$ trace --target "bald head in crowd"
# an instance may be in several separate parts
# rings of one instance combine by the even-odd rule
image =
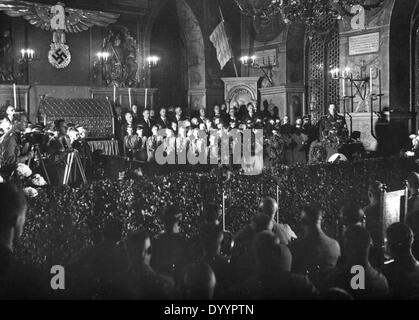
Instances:
[[[303,227],[307,228],[315,226],[320,226],[323,214],[323,210],[322,209],[319,205],[315,204],[309,204],[304,207],[301,212],[301,219]]]
[[[368,262],[369,251],[372,244],[372,240],[370,235],[366,229],[358,225],[351,225],[346,231],[344,235],[344,252],[348,263],[353,264],[357,264],[365,266]]]
[[[271,217],[269,218],[273,219],[278,210],[278,206],[277,201],[270,197],[266,197],[268,198],[264,198],[260,204],[259,209],[260,212],[265,215]]]
[[[190,300],[211,300],[213,297],[216,283],[216,279],[215,275],[213,271],[209,265],[203,262],[195,262],[186,267],[183,279],[184,298]]]
[[[414,241],[414,236],[412,231],[406,224],[400,223],[395,223],[390,226],[386,231],[388,243],[388,247],[392,256],[394,257],[409,256],[412,254],[412,245]]]
[[[280,244],[278,239],[272,232],[268,231],[264,231],[257,234],[253,242],[253,248],[256,259],[256,265],[259,272],[267,272],[274,271],[272,272],[283,271],[291,271],[292,258],[290,250],[284,245]]]
[[[341,211],[341,217],[343,220],[344,225],[348,227],[352,225],[356,225],[363,226],[365,225],[365,214],[362,208],[358,203],[353,201],[349,201],[343,205],[340,211]]]

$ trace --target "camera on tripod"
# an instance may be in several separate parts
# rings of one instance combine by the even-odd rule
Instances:
[[[42,132],[36,131],[31,131],[33,132],[25,133],[23,137],[23,141],[24,143],[28,143],[30,146],[31,151],[39,150],[41,154],[42,154],[46,153],[48,149],[48,145],[49,137],[48,135]]]

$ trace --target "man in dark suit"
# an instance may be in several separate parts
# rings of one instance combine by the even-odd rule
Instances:
[[[346,125],[345,118],[337,113],[335,104],[331,104],[329,107],[329,111],[327,115],[323,117],[320,121],[320,125],[319,130],[320,138],[326,138],[329,134],[329,132],[335,132],[339,135],[346,127]]]
[[[264,231],[257,234],[252,244],[253,259],[255,260],[255,269],[247,278],[239,284],[236,296],[238,295],[240,299],[273,300],[289,299],[308,300],[312,300],[318,298],[318,291],[305,275],[301,275],[291,272],[291,267],[292,257],[288,248],[284,245],[279,243],[277,239],[273,233],[269,231]]]
[[[314,204],[304,207],[301,213],[301,219],[304,230],[304,237],[301,239],[294,242],[291,246],[291,250],[293,257],[293,271],[302,274],[309,274],[312,281],[315,282],[321,281],[324,276],[329,272],[334,269],[340,256],[340,247],[337,241],[327,236],[322,229],[321,224],[323,213],[322,209],[317,205]]]
[[[133,125],[135,126],[138,122],[140,119],[140,115],[138,111],[138,106],[134,104],[134,106],[133,104],[131,108],[131,112],[133,119]]]
[[[248,103],[247,108],[247,115],[244,116],[244,120],[242,121],[245,123],[249,121],[250,121],[254,124],[256,122],[257,116],[255,110],[255,109],[252,103]]]
[[[290,125],[290,120],[288,116],[286,114],[283,119],[283,124],[281,125],[280,132],[283,134],[287,134],[289,135],[293,133],[293,128],[291,124]]]
[[[387,230],[388,248],[393,261],[385,265],[383,269],[383,272],[388,281],[391,291],[391,299],[402,300],[419,299],[419,263],[412,254],[412,245],[414,241],[414,236],[412,230],[406,225],[400,222],[391,225]]]
[[[169,128],[171,123],[167,116],[167,111],[164,107],[160,109],[160,115],[157,119],[156,123],[163,129]]]
[[[127,127],[133,127],[134,125],[134,119],[131,112],[127,112],[124,116],[125,120],[123,124],[121,125],[120,134],[120,140],[123,141],[125,136],[127,135]]]
[[[143,112],[143,119],[141,120],[139,124],[144,127],[143,128],[144,136],[149,137],[152,135],[152,128],[155,123],[151,120],[150,115],[150,111],[149,109],[145,109]]]
[[[155,299],[153,300],[166,299],[173,299],[174,295],[174,283],[173,279],[161,274],[153,269],[150,264],[153,254],[153,260],[155,255],[154,246],[152,252],[152,246],[151,239],[147,232],[143,230],[140,230],[129,236],[126,242],[126,247],[131,263],[128,271],[124,280],[127,285],[128,298],[144,300]]]
[[[367,230],[359,225],[352,225],[345,231],[343,243],[343,258],[344,263],[333,270],[322,283],[319,289],[324,290],[330,288],[340,288],[348,292],[356,300],[380,300],[388,298],[389,292],[388,282],[384,275],[370,265],[369,256],[372,240]],[[362,270],[362,278],[363,289],[361,291],[358,286],[353,286],[354,282],[354,265],[357,270]]]
[[[179,105],[175,110],[175,115],[173,119],[172,118],[172,122],[175,122],[177,124],[177,128],[179,128],[180,124],[178,123],[186,120],[186,119],[183,115],[183,111],[181,107]]]
[[[26,114],[18,114],[20,115],[15,115],[15,119],[12,128],[9,133],[5,137],[0,146],[1,153],[1,164],[0,162],[1,167],[0,172],[3,176],[8,178],[12,174],[18,163],[22,163],[28,160],[32,157],[32,153],[24,154],[24,153],[21,147],[22,144],[21,139],[21,133],[25,131],[28,122]]]
[[[236,115],[236,110],[233,108],[232,107],[229,111],[228,121],[230,125],[233,123],[237,123],[239,122]]]
[[[201,108],[199,111],[199,115],[198,120],[199,124],[204,123],[205,123],[207,118],[206,117],[206,113],[204,108]]]
[[[213,116],[212,120],[214,124],[216,120],[216,119],[220,119],[221,121],[222,116],[220,107],[219,105],[215,105],[213,109]]]
[[[381,113],[379,118],[375,125],[375,129],[377,140],[377,154],[382,157],[388,157],[398,155],[403,145],[403,135],[400,131],[399,125],[393,121],[391,121],[390,115],[390,111],[386,106]]]

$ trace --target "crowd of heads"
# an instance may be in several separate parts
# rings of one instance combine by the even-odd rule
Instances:
[[[355,201],[342,204],[341,217],[338,221],[342,228],[336,239],[325,234],[322,228],[323,208],[313,202],[300,209],[300,221],[303,232],[297,236],[284,221],[278,221],[278,204],[273,198],[261,199],[258,212],[235,236],[223,228],[220,206],[216,203],[208,203],[203,205],[198,236],[187,239],[182,232],[183,217],[181,208],[170,204],[159,213],[164,229],[154,236],[142,228],[123,237],[122,222],[110,217],[102,229],[102,239],[74,254],[67,266],[70,270],[68,293],[62,298],[113,299],[265,299],[381,299],[393,298],[419,299],[419,263],[416,259],[419,252],[414,250],[417,226],[401,222],[394,223],[380,233],[385,237],[377,240],[373,230],[380,223],[378,217],[367,217],[374,214],[373,208],[380,205],[379,195],[383,187],[382,183],[373,181],[368,188],[369,205],[363,208]],[[24,226],[27,203],[22,193],[14,186],[2,182],[0,186],[0,205],[3,209],[0,214],[0,279],[6,283],[13,270],[8,269],[7,259],[13,259],[14,241],[20,237]],[[412,173],[408,178],[408,186],[411,192],[409,201],[415,202],[419,193],[418,174]],[[354,285],[354,269],[363,271],[360,286]],[[419,210],[411,203],[407,216],[419,216]],[[9,283],[6,287],[15,295],[22,286]],[[0,289],[1,294],[7,296],[7,292]],[[10,277],[15,281],[20,277]]]
[[[226,102],[220,106],[215,104],[210,111],[203,108],[185,117],[182,107],[161,108],[157,111],[146,108],[141,114],[137,105],[133,105],[131,110],[126,110],[121,121],[127,125],[125,129],[135,133],[139,130],[144,130],[144,121],[150,121],[151,127],[157,130],[164,129],[172,131],[174,135],[178,135],[180,130],[179,121],[187,121],[183,126],[186,131],[186,135],[191,130],[198,129],[207,131],[214,130],[249,129],[265,129],[271,133],[273,129],[278,132],[288,133],[301,129],[310,123],[310,116],[301,117],[297,117],[294,123],[290,123],[290,119],[287,115],[281,120],[278,114],[278,108],[274,107],[269,111],[267,110],[259,111],[254,103],[249,103],[239,108]],[[128,132],[121,132],[124,137]],[[283,126],[289,126],[292,128],[286,128]]]
[[[182,107],[167,108],[163,107],[156,111],[152,109],[144,109],[141,113],[136,105],[124,113],[121,112],[119,137],[124,147],[124,155],[142,161],[153,161],[157,146],[169,141],[176,142],[176,148],[185,149],[200,149],[200,140],[213,136],[207,140],[209,146],[216,145],[217,137],[234,131],[240,133],[247,129],[251,132],[261,131],[265,140],[271,140],[280,136],[287,140],[286,144],[290,150],[295,149],[305,148],[303,152],[307,154],[310,143],[316,139],[318,130],[312,124],[309,116],[297,117],[292,124],[289,117],[285,115],[282,120],[278,114],[278,108],[274,107],[267,111],[268,105],[261,112],[253,102],[239,108],[236,104],[226,102],[220,106],[216,104],[210,111],[203,108],[185,117]]]

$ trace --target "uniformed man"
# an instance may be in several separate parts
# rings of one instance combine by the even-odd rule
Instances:
[[[3,139],[0,148],[0,152],[1,166],[0,171],[2,176],[9,178],[12,174],[18,163],[24,163],[30,159],[33,155],[29,150],[25,150],[22,146],[21,134],[24,132],[27,127],[28,122],[26,114],[14,114],[14,120],[13,125],[11,129],[6,135]]]
[[[345,118],[337,113],[335,104],[331,104],[328,110],[328,114],[321,119],[319,128],[320,130],[320,135],[321,139],[325,138],[332,132],[336,133],[339,136],[346,127],[346,125]]]

